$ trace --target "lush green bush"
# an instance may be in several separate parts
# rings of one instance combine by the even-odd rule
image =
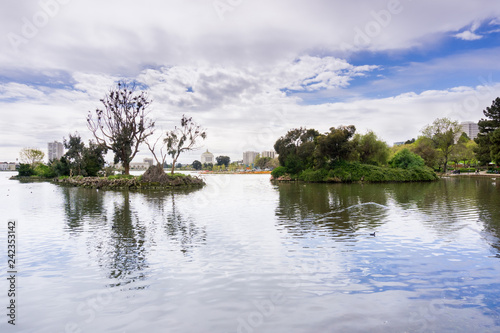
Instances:
[[[18,172],[18,176],[23,177],[28,177],[36,174],[34,170],[31,166],[30,164],[25,164],[21,163],[19,166]]]
[[[287,158],[285,164],[285,166],[289,173],[294,174],[300,174],[301,171],[305,169],[305,165],[303,161],[296,155],[291,154]]]
[[[358,181],[373,182],[396,182],[419,181],[430,181],[439,179],[433,170],[427,167],[414,167],[407,169],[397,168],[381,167],[372,165],[356,163],[350,163],[342,162],[332,166],[331,170],[321,169],[317,170],[307,169],[300,174],[299,179],[308,182],[354,182]]]
[[[422,157],[409,151],[409,150],[405,148],[395,154],[393,158],[389,161],[389,165],[394,168],[400,168],[405,169],[417,167],[422,167],[426,164]]]
[[[272,177],[274,178],[278,178],[286,174],[287,173],[287,169],[283,166],[278,166],[280,167],[276,167],[271,173]]]
[[[460,169],[459,169],[462,174],[462,172],[464,173],[468,173],[475,172],[476,170],[476,168],[462,168]]]
[[[304,170],[299,176],[299,179],[308,182],[323,182],[328,175],[328,174],[327,170],[323,169],[316,170],[310,169],[306,169],[308,170]]]
[[[34,171],[36,176],[44,178],[52,178],[56,177],[56,173],[54,169],[44,164],[39,164],[35,167]]]

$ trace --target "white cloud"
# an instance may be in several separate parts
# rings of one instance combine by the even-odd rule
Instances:
[[[436,88],[431,83],[437,78],[464,71],[475,77],[497,72],[496,52],[482,51],[475,55],[420,64],[411,64],[401,69],[401,75],[388,75],[367,85],[352,87],[355,80],[383,69],[375,64],[350,60],[343,47],[348,44],[360,51],[402,51],[427,49],[461,30],[455,37],[470,40],[481,36],[474,31],[485,21],[495,25],[500,15],[500,8],[485,0],[471,2],[441,1],[400,1],[399,9],[387,16],[389,0],[365,0],[353,2],[320,0],[311,2],[291,0],[233,2],[232,9],[225,12],[222,20],[210,1],[148,1],[147,5],[134,1],[104,1],[88,0],[63,3],[43,22],[31,29],[31,36],[25,35],[36,14],[45,13],[39,2],[15,1],[0,4],[0,28],[7,38],[0,39],[0,106],[3,110],[0,125],[1,156],[12,158],[22,146],[46,147],[46,143],[76,130],[89,139],[84,117],[99,104],[99,100],[114,82],[121,78],[135,79],[148,85],[154,102],[151,114],[164,129],[171,128],[185,112],[210,130],[206,145],[217,154],[229,154],[234,160],[245,149],[270,149],[274,141],[291,127],[308,126],[323,131],[341,124],[355,124],[359,130],[372,129],[388,142],[399,141],[418,134],[419,128],[437,117],[452,114],[463,120],[478,120],[481,110],[492,102],[482,87],[450,88],[463,83]],[[376,93],[398,87],[395,98],[376,97]],[[23,38],[16,51],[10,35]],[[417,91],[413,87],[423,82],[430,83]],[[306,105],[309,98],[319,105]],[[465,114],[458,105],[467,106]]]
[[[463,32],[455,34],[454,36],[459,39],[465,40],[468,41],[477,40],[482,38],[482,36],[475,33],[471,31],[463,31]]]
[[[266,64],[271,67],[284,60],[319,51],[323,54],[333,54],[341,52],[343,44],[350,44],[366,50],[396,50],[423,46],[423,39],[434,38],[438,40],[453,31],[458,31],[472,22],[479,22],[500,15],[500,10],[487,0],[458,3],[454,0],[409,2],[400,0],[398,10],[383,20],[383,14],[388,13],[390,1],[382,0],[367,0],[352,2],[323,0],[311,2],[295,0],[278,0],[270,2],[262,0],[244,1],[225,14],[224,20],[220,20],[212,1],[148,1],[148,5],[132,1],[72,1],[59,7],[45,22],[36,22],[33,18],[45,10],[36,2],[4,2],[0,17],[0,28],[8,36],[16,35],[24,40],[16,49],[8,38],[1,39],[0,67],[21,68],[45,68],[84,72],[100,72],[111,74],[135,75],[147,66],[196,65],[206,60],[209,64],[231,65]],[[355,43],[361,32],[368,40],[362,43]],[[32,23],[31,30],[26,27]]]

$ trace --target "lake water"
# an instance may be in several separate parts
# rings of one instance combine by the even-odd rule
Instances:
[[[14,173],[2,172],[0,176],[1,247],[4,252],[0,275],[1,332],[335,332],[499,332],[500,327],[500,178],[451,178],[432,183],[404,184],[271,184],[268,175],[205,175],[207,186],[199,190],[166,192],[121,192],[62,187],[45,182],[29,183],[7,180]],[[17,219],[18,262],[16,327],[7,324],[7,219]]]

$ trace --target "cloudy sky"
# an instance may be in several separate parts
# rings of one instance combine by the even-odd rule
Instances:
[[[146,87],[153,101],[150,114],[160,130],[172,129],[185,113],[207,129],[208,137],[200,151],[180,157],[182,163],[191,163],[207,148],[216,155],[229,155],[232,160],[242,159],[243,150],[271,150],[276,139],[292,128],[303,126],[325,132],[331,127],[354,124],[360,133],[372,130],[389,144],[419,136],[420,129],[440,116],[460,121],[478,121],[482,116],[482,110],[500,95],[500,8],[496,0],[457,1],[367,0],[360,1],[302,0],[199,0],[140,1],[48,0],[33,1],[3,0],[0,5],[0,113],[0,161],[14,161],[23,147],[36,147],[46,151],[48,141],[59,140],[76,131],[86,140],[92,138],[86,124],[87,112],[101,106],[99,100],[119,79],[134,80]],[[136,160],[149,155],[145,146]]]

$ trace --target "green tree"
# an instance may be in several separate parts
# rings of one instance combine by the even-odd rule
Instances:
[[[227,168],[230,163],[230,157],[226,156],[218,156],[216,157],[217,165],[221,166],[223,165]]]
[[[477,143],[473,140],[469,140],[466,144],[466,148],[464,152],[463,159],[463,160],[467,162],[467,166],[470,167],[473,163],[476,164],[477,162],[475,152],[477,145]]]
[[[447,170],[447,166],[450,155],[455,147],[455,140],[456,136],[460,133],[461,129],[460,125],[457,121],[453,121],[448,118],[439,118],[434,121],[432,125],[428,125],[422,130],[422,134],[426,137],[432,140],[435,146],[440,152],[443,158],[443,170],[446,174]]]
[[[260,157],[256,159],[254,163],[255,167],[257,167],[261,169],[264,169],[269,168],[269,165],[272,160],[272,158],[268,157]]]
[[[435,147],[434,142],[429,138],[421,136],[409,147],[408,146],[409,150],[418,155],[424,159],[425,165],[433,169],[439,168],[441,158],[439,152]]]
[[[194,162],[193,160],[192,167],[196,170],[201,170],[202,168],[202,163],[200,161],[196,160]]]
[[[84,171],[86,176],[97,176],[99,171],[103,169],[105,165],[105,160],[104,156],[107,152],[106,148],[101,145],[97,144],[90,140],[88,147],[84,147],[83,154],[83,165]]]
[[[462,160],[465,163],[470,160],[470,149],[471,145],[469,145],[469,142],[473,142],[468,136],[465,132],[463,132],[457,141],[454,149],[450,156],[450,160],[454,162],[455,164],[455,168]]]
[[[206,131],[193,121],[191,117],[187,118],[184,114],[181,119],[181,128],[175,127],[175,129],[166,133],[166,137],[164,140],[167,146],[167,152],[173,158],[171,174],[174,174],[175,166],[177,159],[182,152],[198,149],[199,147],[196,146],[198,139],[206,139]]]
[[[389,155],[389,148],[387,144],[383,141],[379,140],[375,133],[373,131],[369,131],[369,132],[363,135],[355,134],[353,138],[353,147],[354,151],[355,159],[360,161],[360,163],[367,164],[377,165],[381,166],[386,165]]]
[[[52,161],[50,165],[51,167],[54,171],[57,176],[69,176],[71,171],[70,172],[71,168],[70,164],[67,159],[66,156],[62,156],[60,159],[56,159]]]
[[[64,156],[69,165],[70,169],[70,175],[82,175],[83,165],[83,156],[85,145],[78,133],[76,133],[73,135],[69,134],[69,138],[67,141],[64,137],[63,142],[66,152]]]
[[[320,160],[324,160],[328,162],[343,160],[346,160],[351,154],[354,149],[354,143],[350,140],[356,132],[355,126],[350,125],[348,126],[340,126],[336,128],[332,127],[329,133],[326,133],[317,137],[317,155]]]
[[[425,163],[422,157],[409,151],[409,150],[405,148],[397,153],[389,162],[389,165],[394,168],[401,168],[405,169],[419,167],[424,167]]]
[[[26,163],[20,163],[18,171],[18,176],[23,177],[28,177],[34,175],[35,175],[34,167],[33,169],[30,164]]]
[[[153,134],[154,122],[148,118],[150,100],[145,91],[136,92],[135,85],[129,85],[123,82],[119,82],[101,101],[105,108],[95,110],[95,118],[90,110],[87,119],[87,126],[93,134],[98,144],[114,152],[114,163],[122,162],[125,174],[129,174],[130,163],[139,151],[139,147],[149,136]]]
[[[45,155],[43,151],[33,148],[23,148],[20,152],[20,160],[25,164],[29,164],[32,169],[34,169],[38,164],[42,163],[43,159]]]
[[[60,175],[60,173],[65,174],[67,167],[69,170],[68,176],[69,175],[97,176],[98,171],[104,168],[105,162],[104,156],[108,150],[104,146],[97,144],[91,140],[89,140],[89,145],[86,147],[79,134],[75,133],[74,135],[69,134],[69,140],[63,139],[64,145],[67,151],[59,163],[52,164],[54,168],[56,168],[55,172]]]
[[[313,155],[315,148],[315,139],[320,134],[316,130],[303,128],[298,128],[289,130],[286,135],[279,138],[274,145],[274,149],[279,155],[279,162],[283,167],[289,157],[293,156],[294,162],[289,162],[295,164],[300,159],[299,163],[305,167],[313,162],[314,157]]]
[[[475,140],[478,145],[475,152],[478,159],[483,166],[491,161],[493,161],[498,164],[500,160],[500,97],[498,97],[493,101],[491,106],[486,108],[483,113],[486,119],[482,118],[478,123],[479,133]]]

